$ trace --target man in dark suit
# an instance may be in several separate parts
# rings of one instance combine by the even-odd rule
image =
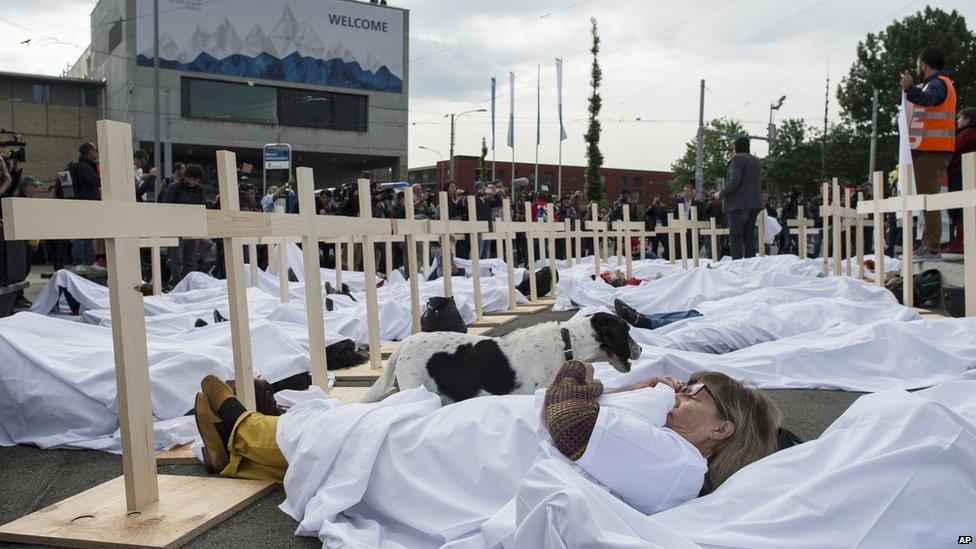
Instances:
[[[750,145],[748,137],[743,136],[735,139],[733,146],[735,154],[729,162],[726,187],[720,192],[714,193],[713,197],[723,199],[723,207],[730,234],[731,258],[755,257],[757,251],[756,234],[756,219],[763,206],[761,183],[761,167],[759,159],[750,154]]]

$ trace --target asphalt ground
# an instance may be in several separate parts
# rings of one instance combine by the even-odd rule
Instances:
[[[40,450],[32,446],[0,447],[0,523],[5,523],[57,502],[122,474],[121,457],[103,452],[72,450]],[[217,547],[321,547],[317,539],[295,537],[296,522],[276,508],[284,499],[284,491],[280,488],[190,542],[186,547],[212,548]],[[782,412],[782,424],[805,440],[817,437],[862,394],[840,391],[797,390],[767,390]],[[524,315],[494,331],[491,335],[502,335],[516,329],[544,322],[565,320],[574,315],[574,311],[562,312],[543,311],[532,315]],[[203,465],[173,465],[159,467],[160,474],[204,475]],[[0,544],[4,547],[28,547],[14,544]]]

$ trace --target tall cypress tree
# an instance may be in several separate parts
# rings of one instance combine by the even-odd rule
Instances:
[[[481,147],[481,152],[479,166],[480,176],[480,180],[485,181],[489,181],[489,175],[486,158],[488,153],[488,149],[485,136],[483,137]]]
[[[605,194],[604,187],[600,174],[600,170],[603,165],[604,158],[599,146],[601,130],[601,124],[598,118],[602,107],[602,98],[599,90],[602,79],[602,72],[598,58],[600,47],[600,39],[597,29],[597,22],[595,18],[591,18],[592,45],[591,50],[593,57],[591,76],[592,93],[589,99],[589,122],[587,131],[584,136],[586,147],[587,166],[585,174],[586,182],[586,196],[589,201],[601,201]]]

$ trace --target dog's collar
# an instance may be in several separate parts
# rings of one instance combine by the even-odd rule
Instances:
[[[569,330],[565,328],[561,328],[561,335],[564,346],[563,352],[565,361],[569,361],[574,359],[574,356]]]

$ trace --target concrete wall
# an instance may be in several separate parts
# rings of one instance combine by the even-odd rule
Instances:
[[[168,131],[173,143],[239,148],[259,148],[268,143],[280,141],[292,144],[294,151],[363,155],[391,158],[395,179],[405,180],[407,176],[408,62],[409,12],[404,12],[404,90],[402,94],[372,92],[339,88],[297,85],[292,83],[266,80],[250,80],[257,84],[308,90],[368,95],[368,132],[355,132],[181,118],[181,77],[189,77],[245,83],[250,79],[160,69],[161,136],[164,141]],[[109,118],[133,123],[134,143],[154,141],[154,117],[153,68],[136,67],[136,1],[101,0],[92,12],[92,71],[87,77],[106,82],[106,113]],[[120,18],[127,19],[124,23],[123,42],[107,55],[110,23]],[[317,187],[335,179],[337,174],[316,176]],[[86,63],[81,59],[75,71],[81,73]],[[169,90],[169,101],[167,106],[165,90]],[[130,98],[129,88],[135,85]]]

